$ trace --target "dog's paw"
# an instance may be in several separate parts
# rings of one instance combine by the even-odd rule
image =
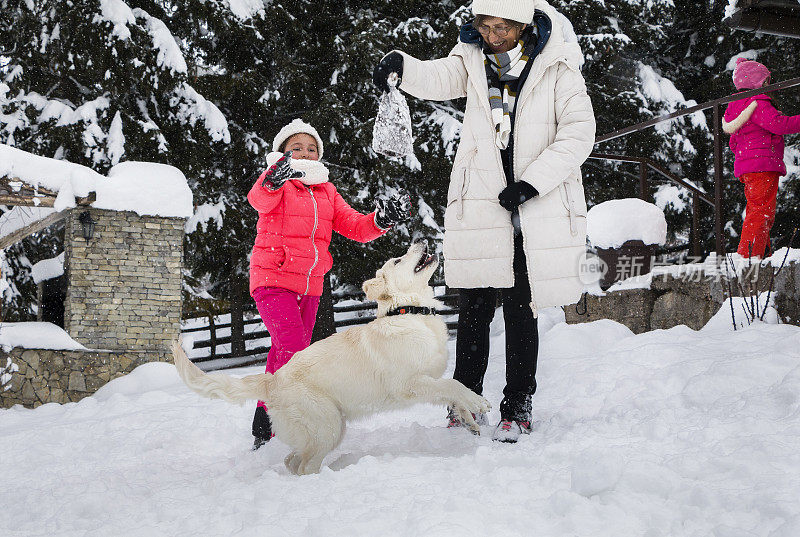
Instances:
[[[295,452],[291,452],[284,460],[284,464],[289,472],[294,475],[298,475],[298,468],[300,464],[301,460],[299,453]]]
[[[472,423],[467,423],[468,428],[474,435],[479,436],[481,435],[481,431],[480,427],[474,419],[472,419]]]
[[[468,391],[464,399],[459,406],[462,406],[470,412],[475,414],[488,413],[491,409],[491,404],[483,397],[471,391]]]
[[[472,412],[466,408],[462,405],[456,404],[453,408],[462,424],[474,434],[480,436],[480,427],[476,421]]]

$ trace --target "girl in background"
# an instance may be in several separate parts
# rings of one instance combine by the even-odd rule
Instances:
[[[769,241],[769,233],[774,222],[779,178],[787,173],[784,161],[784,135],[800,132],[800,115],[786,117],[772,105],[770,96],[765,93],[729,103],[724,115],[723,130],[731,136],[729,145],[734,154],[734,174],[744,184],[746,201],[746,213],[737,252],[744,257],[764,257]],[[770,84],[771,74],[767,67],[756,61],[738,58],[733,74],[733,81],[736,88],[743,91],[762,87]]]

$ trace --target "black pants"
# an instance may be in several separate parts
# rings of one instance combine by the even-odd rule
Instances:
[[[506,383],[500,408],[502,419],[530,421],[531,409],[531,395],[536,391],[536,374],[538,351],[538,332],[537,321],[530,307],[531,295],[521,237],[515,238],[514,273],[514,287],[505,289],[485,288],[461,289],[459,297],[459,319],[457,333],[455,379],[478,394],[482,394],[484,376],[488,367],[489,345],[489,326],[494,314],[498,291],[502,299],[506,341]]]

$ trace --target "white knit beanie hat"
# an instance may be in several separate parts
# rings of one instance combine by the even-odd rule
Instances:
[[[534,0],[474,0],[471,7],[473,15],[482,15],[507,19],[526,24],[530,24],[533,20],[535,9],[534,4]]]
[[[296,119],[282,128],[275,137],[273,141],[272,151],[277,152],[281,151],[281,146],[287,139],[296,134],[302,133],[307,134],[315,138],[318,146],[319,159],[323,157],[323,142],[320,136],[314,127],[300,119]]]

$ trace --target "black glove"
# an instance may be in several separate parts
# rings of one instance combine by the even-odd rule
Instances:
[[[518,181],[509,185],[502,190],[498,197],[501,206],[509,211],[515,210],[518,206],[532,198],[538,196],[538,191],[531,185],[524,181]]]
[[[398,223],[405,221],[409,218],[411,209],[411,200],[409,195],[403,191],[390,197],[381,196],[377,199],[376,203],[375,224],[382,229],[387,229]]]
[[[397,52],[391,52],[383,58],[375,68],[373,72],[373,81],[376,87],[382,92],[389,92],[388,78],[391,72],[397,73],[398,78],[396,87],[399,87],[403,73],[403,56]]]
[[[264,179],[261,185],[272,190],[278,190],[288,179],[298,179],[305,176],[305,172],[291,169],[291,159],[292,151],[289,150],[277,161],[268,169]]]

